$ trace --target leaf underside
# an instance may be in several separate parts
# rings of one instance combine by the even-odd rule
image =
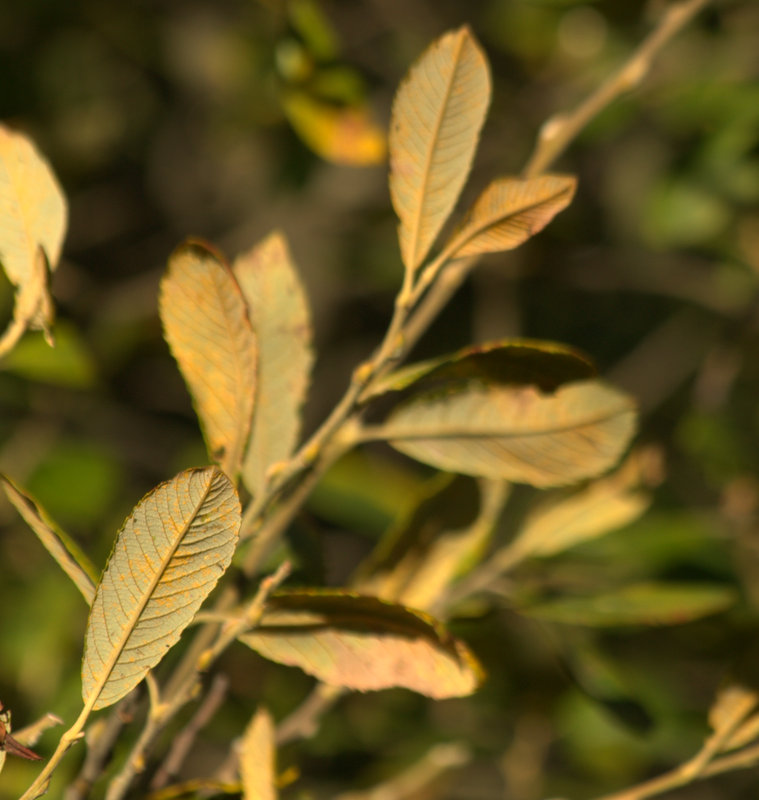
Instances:
[[[595,476],[611,468],[624,452],[635,430],[636,416],[633,401],[622,392],[595,379],[567,384],[550,394],[545,394],[533,387],[487,386],[474,383],[446,393],[442,391],[414,397],[396,409],[378,430],[376,437],[386,439],[393,447],[420,461],[445,470],[489,478],[500,478],[541,487],[564,485]]]
[[[233,478],[238,475],[251,424],[256,388],[257,351],[256,340],[242,293],[230,269],[219,256],[201,243],[190,241],[176,249],[170,258],[167,272],[161,283],[160,310],[165,336],[190,392],[211,457]]]
[[[234,488],[227,476],[215,467],[188,470],[155,488],[140,501],[120,531],[95,595],[86,631],[82,676],[84,702],[96,709],[111,705],[129,692],[178,640],[182,632],[230,563],[240,529],[240,505]]]
[[[51,270],[55,270],[59,259],[67,222],[67,207],[64,195],[48,163],[27,137],[0,125],[0,261],[10,281],[16,286],[23,286],[33,273],[38,247],[42,247]]]
[[[271,597],[260,626],[239,639],[268,659],[299,668],[328,684],[362,691],[377,690],[400,686],[437,698],[468,695],[475,690],[481,678],[479,665],[464,644],[450,636],[442,625],[426,614],[375,598],[338,590],[280,592]]]
[[[490,99],[490,78],[487,60],[467,27],[445,35],[432,44],[412,67],[397,91],[393,105],[389,139],[391,200],[400,221],[399,236],[402,259],[407,270],[414,270],[421,264],[454,206],[468,175]]]
[[[307,393],[313,361],[311,323],[307,299],[284,236],[275,231],[256,246],[236,259],[233,268],[254,322],[259,344],[257,400],[253,416],[252,427],[242,471],[244,483],[255,497],[265,488],[267,469],[274,463],[288,458],[299,438],[302,405]]]
[[[451,258],[459,258],[514,249],[545,227],[553,218],[571,202],[576,186],[576,179],[570,176],[546,175],[527,180],[504,178],[493,181],[478,198],[452,237],[450,246]]]
[[[265,708],[259,708],[243,733],[240,752],[240,771],[243,788],[243,800],[273,800],[277,797],[276,782],[276,765],[275,726],[270,714]]]

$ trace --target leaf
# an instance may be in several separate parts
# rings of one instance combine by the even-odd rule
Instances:
[[[0,124],[0,262],[10,281],[17,289],[12,319],[0,340],[0,356],[9,352],[28,328],[44,330],[49,345],[53,343],[51,330],[54,314],[52,301],[49,291],[49,272],[57,267],[67,224],[67,207],[65,197],[49,164],[28,137]]]
[[[244,800],[275,800],[278,794],[276,788],[276,760],[275,729],[272,717],[266,709],[260,707],[243,733],[240,755],[240,771],[242,780]]]
[[[0,481],[7,497],[32,530],[36,533],[42,544],[78,588],[88,605],[92,604],[95,591],[96,572],[91,562],[71,538],[58,528],[36,501],[8,477],[0,472]]]
[[[96,592],[87,626],[82,673],[84,703],[96,709],[111,705],[129,692],[178,640],[182,632],[229,565],[237,540],[241,521],[239,500],[230,479],[215,467],[187,470],[148,493],[135,508],[121,529]]]
[[[423,54],[400,85],[393,104],[389,140],[390,166],[390,189],[393,206],[400,220],[399,235],[402,260],[408,270],[414,270],[421,264],[454,206],[469,173],[490,98],[490,79],[487,61],[478,44],[466,26],[440,37]]]
[[[251,424],[256,388],[256,340],[242,293],[230,269],[220,256],[199,242],[189,241],[172,252],[167,272],[161,282],[160,311],[165,336],[189,389],[210,454],[228,475],[235,478],[239,471]]]
[[[536,507],[527,517],[515,539],[508,545],[508,549],[521,560],[528,557],[545,557],[554,555],[583,542],[596,538],[630,523],[641,515],[650,504],[650,496],[639,489],[650,455],[655,458],[654,453],[639,452],[633,454],[621,468],[608,477],[598,480],[568,496],[552,498]]]
[[[437,698],[464,696],[474,691],[481,679],[481,668],[463,643],[453,638],[441,624],[428,615],[371,597],[341,590],[310,590],[297,592],[280,592],[271,596],[259,628],[238,638],[263,656],[279,663],[298,667],[328,684],[361,691],[376,690],[400,686]]]
[[[676,583],[651,582],[630,585],[601,594],[588,597],[567,597],[521,608],[519,612],[529,616],[570,624],[600,627],[671,625],[682,624],[704,616],[720,612],[734,603],[736,596],[732,589],[716,584]]]
[[[466,566],[480,557],[493,531],[493,526],[505,500],[504,482],[482,482],[478,497],[472,480],[440,473],[431,483],[426,495],[415,508],[388,531],[370,557],[358,570],[354,584],[358,591],[426,611],[432,611],[449,585]]]
[[[615,464],[626,448],[634,432],[636,416],[633,402],[629,396],[599,381],[587,380],[564,385],[552,394],[546,394],[531,386],[522,387],[477,385],[473,382],[449,390],[416,395],[393,411],[384,424],[364,429],[362,439],[387,439],[393,447],[417,460],[445,470],[483,477],[528,483],[538,487],[564,485],[600,474]]]
[[[532,384],[549,393],[568,381],[594,377],[596,370],[591,360],[577,349],[553,342],[527,339],[503,339],[467,347],[452,354],[406,366],[389,374],[373,386],[371,397],[374,401],[381,396],[393,393],[417,393],[447,387],[453,382],[476,380],[483,383],[518,384]]]
[[[264,489],[267,469],[273,464],[290,456],[299,437],[302,405],[307,393],[313,361],[311,321],[307,299],[284,236],[275,231],[256,246],[236,259],[233,268],[257,331],[259,344],[258,377],[258,397],[253,417],[251,434],[243,467],[243,480],[254,496]]]
[[[314,153],[332,163],[356,167],[376,165],[384,161],[386,154],[386,143],[384,134],[373,119],[369,108],[363,105],[344,107],[337,106],[314,98],[301,91],[290,91],[283,99],[286,115],[296,133]]]
[[[26,136],[0,124],[0,261],[11,283],[21,288],[31,279],[38,256],[38,247],[42,248],[51,270],[56,268],[60,255],[67,222],[67,209],[65,197],[48,162]]]
[[[459,258],[514,249],[546,226],[554,216],[569,205],[575,192],[576,178],[569,176],[545,175],[530,179],[504,178],[493,181],[478,198],[452,236],[450,242],[445,248],[452,258]]]

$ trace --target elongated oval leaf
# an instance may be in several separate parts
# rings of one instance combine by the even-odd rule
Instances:
[[[38,247],[42,247],[50,269],[55,270],[59,259],[67,222],[67,207],[64,195],[48,162],[27,137],[0,125],[0,261],[10,281],[16,286],[23,286],[33,274]]]
[[[240,505],[234,488],[227,476],[215,467],[186,470],[148,493],[135,508],[120,531],[96,592],[87,626],[82,672],[84,702],[96,709],[111,705],[130,691],[176,642],[231,561],[241,524]]]
[[[233,268],[254,321],[259,343],[258,378],[258,397],[253,418],[251,434],[243,467],[243,478],[249,490],[255,495],[264,489],[267,470],[273,463],[285,459],[291,454],[300,433],[300,412],[308,389],[313,358],[311,321],[307,300],[284,236],[275,231],[259,244],[236,259]]]
[[[489,386],[472,383],[446,393],[441,391],[415,396],[392,412],[385,423],[366,431],[366,438],[385,438],[395,448],[416,459],[445,470],[489,478],[500,478],[541,487],[564,485],[600,474],[614,465],[625,450],[635,429],[636,413],[631,397],[599,381],[591,380],[567,384],[547,395],[532,387]]]
[[[570,176],[546,175],[531,179],[503,178],[490,183],[467,214],[446,248],[456,258],[514,249],[542,229],[562,210],[571,202],[576,186],[576,179]]]
[[[170,258],[167,272],[161,283],[160,312],[165,336],[190,391],[211,457],[233,478],[238,475],[250,428],[255,398],[257,355],[256,340],[241,290],[230,269],[218,255],[199,242],[189,241],[175,250]]]
[[[622,467],[614,473],[566,496],[551,498],[543,502],[530,512],[517,535],[507,547],[521,558],[538,556],[543,557],[554,555],[583,542],[596,538],[630,523],[642,514],[650,504],[650,495],[640,489],[641,484],[645,479],[643,474],[649,465],[651,452],[638,452],[632,454]]]
[[[588,597],[566,597],[520,609],[520,613],[558,622],[596,627],[641,626],[682,624],[723,610],[735,602],[736,596],[732,588],[715,584],[665,583],[651,582],[636,584]]]
[[[60,530],[33,498],[25,492],[8,477],[0,473],[0,483],[10,501],[37,536],[43,545],[80,591],[88,605],[92,604],[95,591],[95,569],[87,557],[70,537]]]
[[[263,656],[277,662],[298,667],[328,684],[364,691],[396,687],[403,687],[437,698],[468,695],[476,689],[481,676],[479,665],[465,645],[451,636],[441,624],[426,614],[375,598],[338,590],[279,592],[270,598],[260,626],[239,638]]]
[[[414,65],[400,86],[393,105],[389,139],[390,167],[390,189],[393,206],[400,220],[399,236],[402,259],[407,269],[414,270],[422,262],[454,206],[468,175],[490,98],[490,77],[486,58],[468,28],[464,27],[445,35],[432,44]]]
[[[277,796],[276,781],[276,762],[275,729],[271,714],[265,709],[260,707],[243,733],[240,755],[240,771],[242,782],[244,800],[275,800]]]

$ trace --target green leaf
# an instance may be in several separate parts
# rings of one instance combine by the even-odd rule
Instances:
[[[271,596],[259,627],[239,639],[269,660],[298,667],[328,684],[363,691],[403,686],[434,698],[465,696],[474,691],[481,678],[481,668],[463,643],[453,638],[439,622],[426,614],[375,598],[341,590],[311,590],[296,592],[280,592]]]
[[[447,387],[454,382],[463,383],[467,381],[518,385],[533,384],[545,392],[549,392],[570,381],[593,377],[597,374],[593,363],[586,355],[572,347],[548,341],[524,339],[504,339],[467,347],[456,352],[434,359],[409,365],[391,373],[373,386],[371,396],[373,400],[387,394],[405,392],[406,394],[424,392]]]
[[[393,104],[389,139],[391,200],[400,220],[399,235],[402,258],[407,270],[414,270],[421,264],[454,206],[469,173],[490,98],[490,77],[486,58],[468,28],[463,27],[441,37],[430,46],[413,66],[399,88]]]
[[[473,382],[444,391],[429,392],[414,396],[394,410],[383,424],[363,430],[364,439],[385,439],[398,450],[420,461],[445,470],[489,478],[500,478],[541,487],[563,485],[598,475],[614,465],[627,447],[635,429],[636,414],[631,397],[599,381],[590,380],[567,384],[548,395],[531,386],[479,385]]]
[[[259,344],[258,379],[258,397],[253,418],[251,434],[243,467],[243,480],[252,494],[256,495],[264,489],[267,469],[273,464],[290,457],[300,434],[301,408],[307,393],[313,361],[311,321],[307,300],[284,236],[275,231],[259,244],[236,259],[233,268],[255,325]]]
[[[95,592],[96,571],[87,557],[70,537],[58,528],[36,501],[5,475],[0,474],[0,481],[7,497],[30,527],[37,535],[43,545],[81,592],[87,604],[91,606]]]
[[[276,760],[275,729],[272,717],[266,709],[260,707],[243,733],[240,752],[240,770],[243,788],[243,800],[276,800],[278,793],[276,787]]]
[[[190,391],[211,457],[233,478],[238,475],[250,429],[256,393],[257,350],[256,339],[241,290],[230,269],[220,256],[199,242],[188,241],[173,252],[160,288],[160,311],[165,336]]]
[[[188,470],[155,488],[140,501],[121,529],[96,592],[87,627],[82,671],[83,699],[95,709],[110,706],[130,691],[178,640],[182,632],[229,565],[238,537],[241,520],[239,500],[229,479],[215,467]]]
[[[683,624],[698,618],[723,611],[737,600],[735,593],[731,588],[716,584],[676,583],[651,582],[631,585],[589,597],[567,597],[521,608],[519,612],[526,615],[563,623],[597,627],[646,626]]]
[[[471,208],[445,248],[452,258],[459,258],[514,249],[546,226],[553,218],[571,202],[576,186],[576,179],[570,176],[545,175],[530,179],[504,178],[493,181],[485,190]]]

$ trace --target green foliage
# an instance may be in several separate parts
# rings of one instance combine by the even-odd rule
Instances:
[[[27,134],[0,125],[0,262],[16,296],[0,346],[9,414],[0,477],[11,504],[82,596],[57,603],[49,597],[71,589],[24,530],[14,529],[5,555],[19,628],[8,637],[0,677],[39,712],[55,707],[67,721],[54,749],[35,740],[55,721],[47,717],[20,731],[0,704],[0,769],[7,753],[47,762],[11,791],[25,800],[50,792],[73,800],[213,796],[455,797],[457,774],[468,787],[481,778],[475,753],[496,762],[514,800],[559,793],[585,796],[636,783],[614,797],[637,800],[759,762],[759,696],[744,671],[715,684],[742,640],[755,629],[757,562],[752,542],[759,492],[743,431],[756,432],[755,377],[738,347],[710,344],[702,359],[684,354],[682,330],[720,327],[698,304],[750,339],[743,288],[757,289],[755,114],[742,106],[751,91],[710,92],[677,71],[676,35],[708,2],[692,0],[671,7],[617,72],[611,31],[596,7],[486,4],[490,43],[501,50],[494,80],[484,48],[467,25],[442,34],[416,59],[394,95],[387,137],[372,120],[368,83],[344,55],[342,28],[314,0],[299,0],[266,17],[271,41],[243,42],[239,30],[192,16],[168,20],[166,77],[225,108],[186,135],[156,135],[143,159],[170,232],[151,257],[169,260],[162,279],[115,285],[81,326],[66,318],[97,281],[77,259],[75,243],[127,232],[136,219],[111,218],[76,182],[114,149],[132,147],[155,102],[147,75],[162,62],[131,26],[127,8],[106,26],[131,61],[116,68],[86,33],[57,37],[51,52],[70,54],[54,83],[70,104],[54,105],[49,160]],[[360,335],[327,341],[321,329],[344,322],[324,298],[336,273],[318,255],[326,223],[343,225],[345,251],[370,265],[391,251],[388,206],[397,214],[395,301],[383,336],[369,356]],[[484,119],[498,95],[504,60],[528,72],[515,89],[545,75],[564,91],[596,72],[610,76],[574,109],[546,121],[521,175],[498,175],[539,122],[495,117],[503,138],[490,145]],[[297,186],[314,211],[283,203],[283,230],[253,236],[229,198],[277,197],[285,185]],[[606,214],[640,264],[628,269],[618,253],[602,277],[581,272]],[[637,116],[618,96],[642,81],[657,55],[663,63],[641,117],[655,117],[657,129],[619,135]],[[667,171],[663,133],[693,137],[703,107],[718,115],[694,153]],[[576,138],[600,158],[591,181],[546,171]],[[268,160],[245,146],[251,125],[275,126],[287,122],[310,150],[287,161],[294,141],[274,135]],[[68,153],[73,213],[90,215],[61,263],[69,205],[50,164]],[[390,204],[368,202],[372,182],[342,169],[378,164],[388,154]],[[533,338],[520,337],[512,281],[492,256],[518,249],[510,262],[525,278],[524,316]],[[104,541],[82,543],[87,532],[106,530],[142,494],[115,537],[101,575],[89,557]],[[714,260],[677,273],[668,260],[655,273],[648,256],[684,246]],[[464,326],[456,290],[468,279],[479,297],[473,335]],[[385,233],[362,232],[335,202],[344,194]],[[121,81],[140,102],[129,126],[110,95]],[[623,304],[586,299],[605,279],[628,290]],[[642,291],[660,296],[661,329],[629,297]],[[620,363],[601,373],[581,349],[552,341],[566,330],[593,355]],[[572,283],[571,297],[547,291],[541,280],[549,267]],[[196,447],[201,433],[211,466],[173,470]],[[339,177],[320,198],[316,155]],[[54,327],[52,273],[60,283],[63,321]],[[84,63],[92,74],[79,90],[63,77]],[[630,446],[639,426],[638,387],[649,446]],[[351,376],[340,400],[330,384],[330,370]],[[681,676],[683,662],[698,672],[698,700]],[[312,768],[326,754],[337,764],[326,780]],[[171,244],[189,229],[224,243],[224,251],[198,237]],[[354,791],[367,777],[348,762],[366,761],[373,788]],[[359,295],[372,275],[354,272],[351,291]],[[662,469],[662,448],[674,450],[671,478]],[[734,420],[722,413],[742,381]],[[268,207],[257,207],[256,225],[269,224]],[[46,659],[56,660],[44,682],[37,678]],[[132,214],[117,188],[113,207]],[[504,796],[484,780],[482,797]],[[188,758],[193,743],[211,758]],[[266,80],[249,81],[252,63]]]

